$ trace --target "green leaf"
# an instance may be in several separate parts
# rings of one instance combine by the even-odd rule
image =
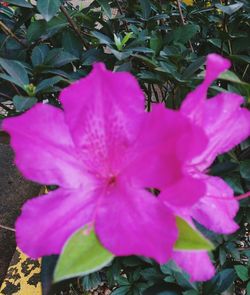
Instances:
[[[122,286],[118,288],[113,291],[111,295],[126,295],[128,292],[130,288],[130,286]]]
[[[38,46],[37,46],[32,50],[31,61],[32,59],[32,64],[34,67],[39,65],[43,64],[49,51],[49,47],[47,45],[43,44]]]
[[[240,163],[240,173],[242,177],[246,179],[250,179],[250,160],[246,160]]]
[[[250,280],[247,285],[246,291],[247,289],[247,294],[250,294]]]
[[[5,2],[6,2],[13,5],[21,7],[29,8],[33,8],[33,6],[25,0],[5,0]]]
[[[109,18],[112,18],[112,14],[110,4],[109,6],[109,1],[107,0],[96,0],[101,7],[105,13]]]
[[[148,19],[151,13],[151,5],[149,0],[139,0],[141,6],[143,17],[144,19]]]
[[[18,85],[22,85],[23,86],[29,84],[29,80],[28,75],[24,66],[20,62],[15,60],[11,60],[0,58],[0,64],[3,69],[10,75],[13,80],[17,82]]]
[[[17,95],[13,97],[13,103],[17,111],[20,112],[24,111],[30,108],[34,105],[36,104],[37,100],[38,99],[34,97],[30,97],[18,96]]]
[[[230,268],[226,269],[225,269],[217,273],[211,280],[204,283],[203,288],[204,295],[219,294],[220,294],[227,290],[233,283],[236,277],[236,275],[234,269]]]
[[[96,38],[98,39],[101,44],[105,44],[107,45],[114,44],[113,40],[107,36],[102,33],[101,33],[97,31],[93,31],[91,34]]]
[[[172,32],[171,35],[173,41],[175,42],[179,42],[183,44],[184,44],[190,40],[190,39],[196,35],[196,34],[200,29],[201,28],[197,25],[193,24],[189,24],[179,27]]]
[[[33,22],[32,22],[28,28],[27,34],[27,38],[29,42],[33,42],[41,38],[43,34],[47,33],[46,32],[46,28],[47,26],[46,21],[42,20],[37,20]]]
[[[249,279],[248,268],[246,266],[240,265],[235,265],[234,267],[237,274],[239,278],[243,281],[247,281]]]
[[[175,245],[175,250],[210,250],[214,249],[214,247],[210,241],[205,238],[196,230],[189,225],[186,221],[179,217],[176,217],[177,228],[178,228],[179,233],[179,237]]]
[[[49,78],[44,80],[37,85],[36,89],[36,93],[43,91],[49,88],[50,87],[54,86],[56,84],[61,81],[65,81],[67,80],[59,76],[54,76],[56,77]]]
[[[61,48],[55,48],[57,49],[53,49],[48,53],[46,58],[45,61],[46,64],[55,67],[60,67],[72,62],[78,59],[77,57],[66,51],[65,51]]]
[[[84,232],[84,228],[78,231],[69,239],[64,247],[63,251],[59,258],[54,275],[55,283],[62,280],[79,276],[83,276],[92,273],[101,269],[113,260],[113,255],[104,248],[99,242],[94,232],[92,230],[88,235]]]
[[[227,71],[223,73],[219,76],[219,79],[225,80],[231,82],[242,84],[246,84],[246,83],[240,80],[236,74],[231,71]]]
[[[83,46],[81,40],[79,40],[79,36],[78,38],[72,31],[67,31],[63,33],[62,40],[62,48],[64,48],[64,50],[77,57],[80,58],[82,53]]]
[[[38,10],[42,15],[46,21],[49,21],[58,11],[62,2],[61,0],[37,0],[37,8]]]
[[[220,10],[226,14],[231,15],[240,9],[244,4],[242,2],[238,2],[238,3],[230,5],[215,4],[216,8],[220,9]]]

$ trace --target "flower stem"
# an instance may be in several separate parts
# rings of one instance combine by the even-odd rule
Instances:
[[[239,201],[247,198],[250,197],[250,191],[246,193],[236,197],[237,200]]]

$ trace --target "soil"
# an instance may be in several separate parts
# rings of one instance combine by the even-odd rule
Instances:
[[[13,162],[13,153],[9,145],[0,143],[0,225],[2,225],[13,228],[15,221],[17,217],[20,213],[21,206],[26,200],[39,194],[40,186],[37,184],[28,181],[23,178],[18,171]],[[14,232],[1,228],[0,229],[0,286],[5,276],[7,270],[11,259],[14,253],[16,247],[15,238]]]

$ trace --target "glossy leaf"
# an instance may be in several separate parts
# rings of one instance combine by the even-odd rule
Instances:
[[[101,269],[108,264],[113,260],[113,255],[104,248],[102,247],[93,231],[87,234],[81,229],[74,234],[67,242],[59,258],[55,271],[54,276],[54,280],[57,282],[66,279],[89,274]]]
[[[175,249],[178,250],[212,250],[214,247],[210,241],[209,241],[201,235],[198,231],[193,228],[185,221],[179,217],[176,217],[176,221],[179,233],[179,236],[177,242],[176,240]]]
[[[37,8],[38,10],[42,15],[46,21],[48,21],[58,12],[59,8],[62,3],[62,1],[60,0],[37,0]]]

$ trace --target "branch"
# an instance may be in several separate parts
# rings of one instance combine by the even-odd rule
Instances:
[[[14,39],[20,44],[24,47],[27,47],[25,43],[16,36],[1,20],[0,23],[0,29],[2,29],[2,30],[6,35],[10,36]]]
[[[74,21],[68,13],[64,6],[62,5],[61,4],[60,9],[67,19],[70,25],[75,32],[79,37],[85,48],[88,49],[89,47],[88,45],[83,38],[82,35],[81,31],[79,29]]]
[[[180,16],[181,20],[183,25],[186,25],[186,22],[184,17],[183,14],[181,6],[180,0],[177,0],[177,3]],[[189,39],[189,45],[192,52],[194,52],[194,50],[191,42]]]
[[[15,229],[11,228],[7,226],[1,225],[0,223],[0,228],[5,229],[10,231],[15,232]]]

